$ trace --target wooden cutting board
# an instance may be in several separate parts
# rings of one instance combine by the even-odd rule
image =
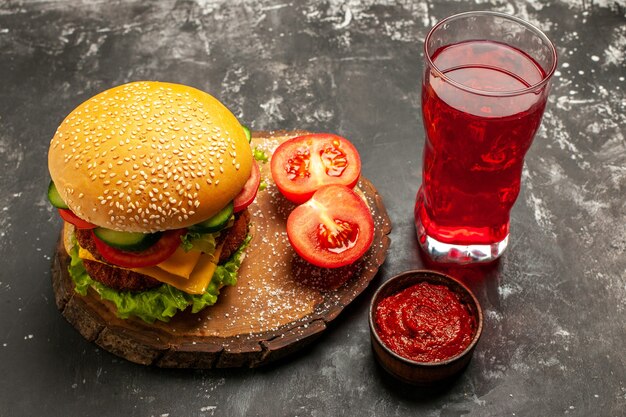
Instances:
[[[355,264],[334,270],[314,267],[301,259],[291,248],[286,235],[286,218],[295,206],[283,197],[272,182],[269,163],[260,164],[262,177],[269,186],[261,191],[249,209],[252,217],[250,232],[253,237],[241,266],[237,286],[223,288],[216,304],[196,314],[181,312],[168,323],[157,322],[150,324],[136,318],[121,320],[115,314],[115,307],[90,290],[85,297],[78,294],[68,273],[69,257],[64,247],[62,233],[57,246],[52,268],[52,281],[57,305],[62,314],[85,338],[112,353],[135,363],[178,368],[257,367],[283,357],[303,347],[321,334],[332,320],[365,289],[385,260],[391,224],[381,198],[372,184],[362,177],[357,186],[372,211],[375,223],[375,234],[372,246],[363,258]],[[269,156],[281,141],[307,133],[302,131],[253,132],[252,146],[264,150]]]

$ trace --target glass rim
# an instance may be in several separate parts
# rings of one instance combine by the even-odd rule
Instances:
[[[432,27],[425,38],[423,46],[425,58],[428,66],[434,70],[437,76],[441,78],[446,82],[462,90],[479,95],[497,97],[508,97],[521,95],[535,92],[547,85],[556,71],[558,59],[555,46],[543,31],[532,24],[524,20],[514,16],[499,12],[489,11],[470,11],[448,16],[440,21]],[[428,51],[428,44],[435,31],[445,24],[451,21],[471,16],[473,15],[494,16],[513,21],[527,28],[540,38],[549,47],[552,57],[552,65],[550,69],[542,80],[535,84],[522,89],[506,91],[490,91],[473,88],[465,85],[454,80],[449,77],[434,64]]]

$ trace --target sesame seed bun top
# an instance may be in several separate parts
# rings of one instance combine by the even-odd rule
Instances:
[[[210,218],[230,202],[241,190],[251,173],[252,153],[241,125],[232,113],[214,97],[197,89],[177,84],[145,81],[128,83],[105,91],[87,100],[70,113],[56,131],[49,149],[48,160],[51,177],[64,201],[77,216],[99,226],[122,231],[151,232],[187,227]]]

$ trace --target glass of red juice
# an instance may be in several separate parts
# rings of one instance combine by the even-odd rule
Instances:
[[[519,193],[524,157],[541,122],[549,91],[551,77],[556,69],[557,57],[554,45],[540,30],[519,18],[495,12],[480,11],[459,14],[446,18],[432,28],[424,42],[424,69],[422,83],[422,114],[426,137],[423,153],[422,185],[417,194],[414,213],[417,236],[420,245],[433,261],[466,264],[494,261],[502,254],[508,244],[510,211]]]

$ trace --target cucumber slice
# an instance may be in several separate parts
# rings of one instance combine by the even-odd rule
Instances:
[[[50,202],[54,207],[63,209],[67,209],[69,208],[65,202],[64,202],[59,193],[55,185],[51,180],[50,182],[47,194]]]
[[[218,231],[223,229],[227,225],[229,220],[234,212],[234,207],[233,202],[231,202],[214,216],[200,223],[194,225],[189,228],[195,232],[206,233],[210,233]]]
[[[100,227],[94,229],[94,234],[105,243],[110,246],[121,250],[132,251],[139,251],[147,249],[155,243],[160,237],[161,233],[122,232]]]
[[[242,127],[247,138],[249,143],[251,142],[251,132],[249,128],[247,126],[243,125],[242,126]]]

